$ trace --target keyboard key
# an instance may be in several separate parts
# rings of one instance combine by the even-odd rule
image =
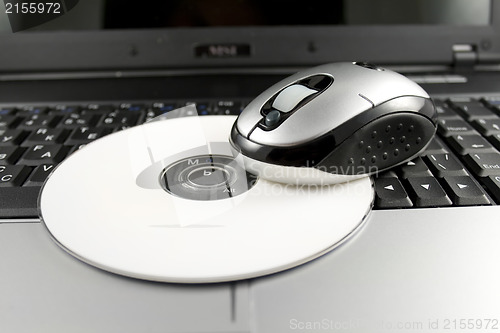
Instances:
[[[397,208],[412,207],[413,205],[406,192],[402,185],[398,179],[393,177],[383,177],[375,179],[375,185],[376,201],[375,203],[377,208]]]
[[[38,217],[38,210],[37,206],[40,187],[6,187],[1,189],[0,202],[0,218],[34,218]]]
[[[430,142],[426,148],[422,155],[439,154],[448,153],[448,151],[444,146],[441,140],[436,137],[434,137]]]
[[[432,177],[421,177],[417,178],[411,178],[407,179],[409,186],[409,192],[410,196],[417,207],[433,207],[450,206],[452,203],[450,199],[440,185],[436,178]]]
[[[438,122],[438,133],[443,136],[447,137],[448,136],[454,135],[471,134],[475,134],[476,132],[473,127],[463,120],[461,119],[440,119]]]
[[[234,101],[228,100],[224,101],[219,101],[216,103],[215,110],[215,114],[222,115],[239,115],[242,109],[240,103]]]
[[[495,114],[481,103],[478,101],[473,100],[469,101],[463,101],[465,102],[457,101],[451,101],[450,104],[456,111],[462,115],[465,119],[470,120],[481,118],[491,118],[491,117],[495,118],[496,116]]]
[[[406,179],[412,177],[423,177],[432,176],[431,172],[427,166],[421,158],[417,157],[411,161],[403,164],[399,167],[399,171],[402,179]]]
[[[43,115],[47,113],[47,107],[43,106],[25,106],[20,108],[16,115],[22,117],[30,117],[36,115]]]
[[[471,177],[467,176],[460,176],[458,177],[444,177],[444,181],[443,184],[449,194],[450,197],[455,205],[463,206],[466,205],[487,205],[491,204],[489,200],[483,190]]]
[[[0,146],[0,165],[4,165],[15,164],[20,157],[23,153],[25,149],[14,146]]]
[[[0,116],[3,115],[14,115],[16,111],[17,110],[13,107],[0,107]]]
[[[24,186],[42,186],[45,181],[50,174],[54,169],[55,168],[55,164],[42,164],[38,166],[37,166],[27,181]]]
[[[88,113],[88,114],[71,113],[65,116],[62,120],[59,126],[60,127],[72,129],[80,127],[91,127],[96,125],[100,117],[100,116]]]
[[[376,173],[376,178],[398,178],[397,174],[393,170],[389,170],[381,173]]]
[[[82,112],[84,114],[89,112],[96,114],[102,114],[111,112],[115,110],[116,109],[113,105],[107,104],[99,104],[93,103],[87,105],[83,107]]]
[[[468,175],[465,169],[463,166],[454,155],[446,153],[447,154],[432,154],[425,156],[425,160],[428,164],[432,170],[433,174],[441,178],[447,176],[457,176]]]
[[[436,109],[436,113],[437,113],[439,119],[450,118],[459,118],[459,115],[451,108],[445,103],[442,101],[434,101]]]
[[[24,119],[23,119],[19,125],[17,125],[18,130],[19,129],[30,130],[34,130],[41,127],[52,127],[56,126],[60,119],[61,118],[57,116],[45,115],[40,115],[36,114]]]
[[[478,153],[465,155],[464,160],[467,165],[475,175],[480,177],[495,176],[500,175],[500,153]]]
[[[500,134],[496,134],[488,137],[489,142],[493,144],[494,147],[498,150],[500,150]]]
[[[106,127],[111,128],[127,127],[131,127],[136,125],[141,114],[139,112],[123,111],[115,111],[105,115],[103,119],[99,122],[98,126]]]
[[[55,115],[64,116],[68,114],[77,113],[80,111],[80,107],[75,105],[56,105],[56,106],[49,110],[48,114],[51,115]]]
[[[485,118],[473,120],[473,124],[474,126],[483,136],[488,136],[496,134],[500,134],[500,118],[496,117],[498,118],[484,119]]]
[[[37,145],[30,147],[22,157],[18,163],[23,164],[30,166],[35,166],[43,164],[56,164],[62,161],[65,157],[69,149],[63,145],[58,144],[54,145]]]
[[[31,133],[22,144],[22,146],[26,147],[35,145],[40,144],[56,144],[64,142],[64,141],[68,135],[68,131],[61,128],[39,128]]]
[[[0,146],[9,146],[18,145],[23,142],[23,141],[29,133],[25,131],[21,130],[13,129],[0,129]]]
[[[483,182],[498,204],[499,202],[500,204],[500,176],[489,176],[487,177],[482,179]]]
[[[177,108],[177,107],[176,103],[158,102],[152,104],[151,108],[154,112],[158,112],[157,115],[163,114],[163,113],[171,111]]]
[[[4,165],[0,165],[0,187],[12,187],[21,186],[30,173],[32,168],[22,165],[10,165],[6,166]]]
[[[145,107],[144,105],[140,104],[122,103],[119,105],[119,109],[128,111],[137,112],[144,111]]]
[[[15,116],[9,115],[0,115],[0,129],[3,129],[15,127],[21,119]]]
[[[494,152],[495,150],[491,144],[480,135],[455,135],[447,138],[449,144],[455,151],[461,155],[464,155],[470,153],[477,153]]]
[[[65,144],[70,146],[86,144],[102,137],[106,135],[111,133],[112,129],[103,127],[97,128],[82,127],[74,130],[70,135],[66,141]]]

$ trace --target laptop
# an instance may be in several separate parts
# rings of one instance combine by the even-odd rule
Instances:
[[[500,329],[500,220],[500,66],[500,2],[496,0],[456,1],[349,0],[329,2],[265,1],[170,1],[140,2],[109,0],[55,1],[61,11],[35,24],[25,16],[22,2],[5,0],[0,15],[0,304],[0,331],[5,332],[261,332],[493,332]],[[274,83],[302,69],[336,61],[366,61],[400,72],[421,85],[433,98],[438,114],[438,133],[423,155],[374,179],[374,206],[360,231],[336,249],[302,265],[273,274],[230,282],[189,284],[153,282],[112,273],[96,268],[66,253],[53,241],[38,215],[37,199],[42,185],[52,170],[80,147],[118,130],[125,130],[171,109],[194,104],[200,116],[237,115],[252,99]]]

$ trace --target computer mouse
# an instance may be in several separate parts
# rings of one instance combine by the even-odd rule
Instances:
[[[426,91],[417,84],[404,76],[388,69],[362,62],[343,62],[327,64],[301,71],[280,81],[262,93],[246,106],[236,120],[232,128],[229,140],[235,152],[243,156],[247,170],[265,179],[284,183],[301,184],[333,184],[352,180],[382,172],[412,159],[422,152],[435,134],[437,126],[435,106]]]

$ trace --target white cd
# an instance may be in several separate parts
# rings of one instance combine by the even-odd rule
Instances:
[[[210,283],[250,278],[277,272],[302,264],[330,251],[348,238],[364,221],[372,206],[374,195],[371,179],[365,178],[348,183],[327,186],[282,184],[254,178],[246,173],[238,157],[232,157],[228,142],[230,130],[235,120],[234,116],[208,116],[170,119],[150,123],[107,136],[74,153],[59,165],[44,185],[39,200],[40,215],[52,237],[66,251],[83,261],[107,271],[131,277],[156,281],[190,283]]]

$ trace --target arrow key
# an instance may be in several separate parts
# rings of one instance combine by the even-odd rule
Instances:
[[[440,185],[436,178],[432,177],[417,177],[413,178],[408,178],[407,180],[409,187],[408,189],[410,196],[415,203],[417,207],[433,207],[450,206],[452,203],[450,199],[446,193]]]
[[[417,158],[403,164],[399,167],[400,173],[402,178],[405,179],[412,177],[419,177],[432,176],[432,173],[424,162],[421,157],[417,157]]]
[[[494,152],[495,150],[491,144],[481,136],[476,134],[474,135],[454,135],[447,138],[448,142],[452,148],[460,154],[463,155],[470,153],[475,153]]]
[[[468,176],[460,176],[458,177],[444,177],[443,185],[447,191],[451,198],[454,204],[459,206],[474,205],[487,205],[491,204],[484,191],[473,179]]]
[[[380,177],[375,179],[375,183],[376,203],[375,201],[376,208],[397,208],[412,207],[412,203],[407,194],[405,190],[399,180],[395,177]]]

